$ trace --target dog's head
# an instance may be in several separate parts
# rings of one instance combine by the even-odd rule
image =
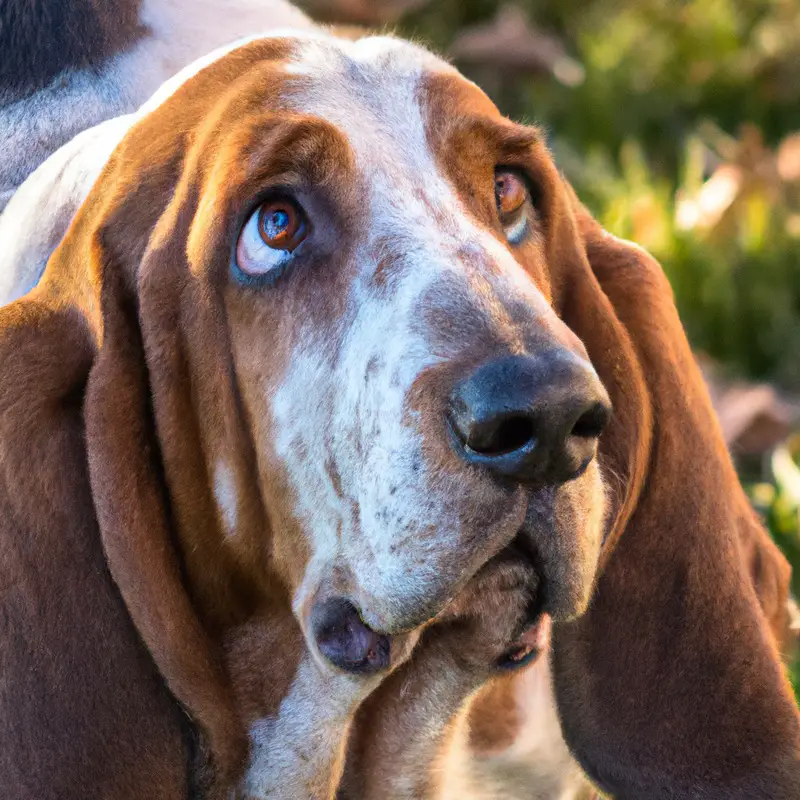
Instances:
[[[215,758],[235,770],[237,721],[218,656],[225,634],[257,616],[283,625],[286,640],[273,661],[298,659],[306,644],[323,670],[378,674],[405,657],[416,633],[497,553],[535,564],[540,592],[530,611],[567,621],[586,609],[603,543],[603,570],[589,614],[556,629],[553,666],[564,730],[583,763],[612,790],[636,784],[648,767],[659,714],[709,730],[707,707],[722,715],[720,703],[684,690],[677,674],[695,675],[706,690],[719,663],[731,682],[764,678],[761,702],[725,703],[762,734],[765,720],[781,721],[764,751],[795,738],[797,723],[751,589],[739,569],[733,536],[743,509],[741,492],[726,506],[723,491],[735,484],[660,271],[645,255],[608,237],[581,208],[557,173],[536,130],[508,123],[478,89],[424,50],[384,37],[346,43],[321,35],[259,39],[213,56],[164,88],[118,147],[27,303],[85,320],[94,351],[84,406],[92,490],[108,561],[131,615],[172,690],[210,737]],[[695,757],[673,735],[661,760],[686,766]],[[738,619],[737,638],[712,634],[726,616]],[[661,658],[675,652],[682,668],[664,673]],[[690,775],[720,761],[709,748]],[[615,408],[598,460],[598,441],[611,413],[607,387]],[[271,678],[262,684],[279,696],[287,682]],[[726,753],[739,752],[741,736],[728,735]],[[628,780],[628,753],[644,765]],[[735,652],[738,640],[761,660]],[[663,705],[650,688],[665,685]]]
[[[587,603],[602,537],[605,491],[595,452],[611,406],[580,340],[559,318],[557,303],[564,279],[561,241],[570,203],[538,131],[508,122],[479,90],[442,61],[412,45],[383,37],[347,42],[321,36],[264,39],[239,47],[198,72],[146,115],[121,144],[78,218],[78,227],[97,223],[95,256],[114,306],[129,294],[141,333],[170,498],[190,574],[201,604],[219,625],[276,579],[286,587],[308,643],[340,667],[370,670],[386,661],[362,662],[359,646],[388,646],[386,636],[416,628],[437,614],[486,560],[513,541],[542,574],[540,607],[558,618],[577,615]]]
[[[314,39],[292,44],[283,59],[257,65],[212,111],[216,124],[198,149],[199,169],[182,178],[199,187],[200,207],[187,232],[190,268],[221,285],[236,377],[249,425],[276,549],[301,622],[312,618],[320,605],[347,600],[373,629],[386,633],[412,628],[436,614],[483,562],[525,527],[545,573],[548,609],[568,616],[586,603],[597,555],[603,503],[600,473],[593,455],[608,413],[608,400],[581,344],[551,307],[558,266],[551,228],[559,211],[559,182],[537,132],[508,124],[478,90],[432,56],[405,43],[370,38],[354,44]],[[236,495],[251,490],[220,456],[215,464],[218,506],[235,537]],[[261,94],[253,87],[272,75],[279,87]]]

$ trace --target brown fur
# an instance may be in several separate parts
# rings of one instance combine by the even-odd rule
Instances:
[[[758,524],[734,473],[705,389],[674,308],[670,289],[658,264],[642,251],[607,236],[579,205],[574,204],[586,258],[579,254],[577,264],[588,264],[613,308],[613,320],[629,334],[635,350],[632,362],[615,357],[600,332],[588,325],[593,281],[585,272],[573,285],[565,317],[584,339],[619,409],[620,388],[637,364],[646,380],[637,405],[652,408],[652,440],[645,459],[646,475],[631,484],[638,499],[628,524],[611,543],[590,610],[583,618],[554,630],[554,671],[557,695],[568,742],[601,788],[617,796],[790,797],[800,794],[800,740],[797,710],[739,547]],[[640,430],[638,425],[626,431],[628,439]]]
[[[796,633],[790,629],[792,621],[788,606],[790,589],[791,567],[754,513],[751,523],[741,525],[739,529],[741,553],[746,569],[749,573],[760,604],[769,623],[779,649],[787,661],[790,659],[796,646]]]
[[[15,798],[184,798],[192,790],[212,800],[227,798],[247,759],[246,724],[278,709],[305,645],[287,599],[310,557],[303,533],[292,520],[290,492],[260,459],[255,442],[271,434],[259,387],[240,380],[243,373],[280,374],[291,357],[291,319],[304,312],[324,324],[340,315],[349,243],[358,239],[358,198],[345,145],[329,124],[264,108],[263,98],[292,90],[277,68],[292,46],[279,40],[248,44],[198,75],[127,135],[84,205],[34,294],[0,311],[0,519],[0,785]],[[444,169],[481,225],[495,226],[490,179],[496,162],[529,170],[536,186],[541,229],[516,255],[560,317],[531,326],[526,335],[589,353],[615,404],[615,417],[601,453],[612,488],[602,571],[587,614],[555,628],[552,664],[567,741],[595,782],[617,797],[795,797],[800,790],[798,717],[753,580],[771,619],[778,616],[786,576],[737,483],[659,266],[642,252],[608,237],[576,202],[535,133],[509,124],[473,87],[452,82],[427,88],[438,115],[430,134]],[[395,798],[426,796],[439,790],[440,768],[467,702],[494,674],[493,665],[516,636],[539,589],[537,571],[506,550],[489,562],[426,631],[410,662],[395,672],[361,708],[341,796],[385,798],[389,776]],[[263,172],[320,188],[321,204],[346,235],[327,243],[329,271],[307,277],[311,294],[276,293],[271,307],[226,286],[230,245]],[[575,505],[561,512],[538,554],[552,563],[577,563],[590,578],[595,563],[576,533],[582,498],[576,489]],[[239,523],[235,537],[227,536],[212,498],[213,469],[221,456],[236,477]],[[411,403],[443,402],[443,369],[423,376]],[[581,611],[584,586],[566,586],[567,606]],[[391,287],[392,263],[386,263],[384,292]],[[438,322],[444,340],[460,333]],[[476,560],[487,547],[475,540]]]
[[[555,627],[552,665],[566,739],[590,777],[616,798],[800,797],[800,731],[798,716],[775,644],[784,634],[789,568],[754,516],[738,482],[673,305],[671,291],[658,264],[638,248],[610,237],[591,219],[556,172],[545,149],[530,136],[528,146],[504,156],[502,137],[488,144],[500,158],[486,155],[487,138],[475,136],[477,114],[496,114],[477,93],[448,77],[429,84],[442,162],[478,216],[491,218],[490,200],[477,192],[491,177],[482,166],[498,163],[522,166],[538,185],[548,278],[556,310],[583,341],[614,402],[615,416],[600,446],[612,500],[601,576],[587,615]],[[434,651],[428,656],[424,639],[417,656],[369,700],[350,755],[354,775],[388,776],[402,762],[411,773],[391,797],[436,797],[437,763],[453,746],[452,737],[470,693],[453,689],[457,672]],[[476,751],[504,747],[514,738],[507,712],[514,690],[514,679],[489,685],[470,708]],[[541,253],[529,244],[520,257],[531,275],[539,277],[543,268]],[[383,797],[378,778],[373,777],[345,796]],[[424,728],[428,749],[419,753],[412,731]],[[432,663],[423,677],[411,678],[428,657]],[[431,707],[437,707],[435,727],[431,730]]]
[[[35,297],[0,310],[3,374],[20,377],[9,385],[3,452],[6,474],[5,499],[21,496],[14,483],[29,470],[33,480],[26,506],[7,518],[19,521],[3,530],[3,551],[17,540],[30,541],[30,557],[4,562],[5,584],[20,587],[13,613],[4,590],[4,605],[14,627],[2,630],[7,694],[2,698],[4,731],[0,781],[14,797],[186,797],[189,774],[187,721],[202,733],[208,764],[200,766],[208,798],[224,797],[246,759],[245,721],[237,713],[231,681],[223,667],[223,630],[229,652],[237,647],[231,622],[243,622],[257,607],[270,608],[262,590],[280,586],[278,579],[259,577],[260,598],[243,566],[266,565],[270,559],[221,550],[198,439],[192,437],[192,402],[185,348],[205,344],[200,369],[212,369],[221,342],[214,337],[216,309],[201,294],[192,300],[186,272],[174,273],[168,264],[151,279],[144,251],[150,230],[180,173],[179,126],[157,124],[127,144],[144,167],[135,174],[119,169],[122,153],[106,169],[109,191],[91,197],[52,260]],[[239,473],[252,469],[251,450],[237,439],[240,409],[234,396],[218,391],[204,402],[219,403],[218,416],[228,419],[229,448]],[[69,627],[46,608],[58,595],[85,598]],[[212,93],[201,78],[183,96],[184,125],[205,106],[192,103]],[[31,692],[27,703],[20,704],[18,673],[39,674],[47,691]],[[261,532],[266,525],[256,497],[243,510]],[[46,678],[43,662],[64,663],[55,674],[71,681],[65,688]],[[182,336],[205,313],[207,332],[189,343]],[[80,623],[80,613],[97,630],[99,653]],[[197,195],[189,185],[175,199],[176,210]],[[137,202],[125,203],[131,179],[138,184]],[[42,623],[19,612],[27,607],[41,609]],[[150,658],[188,716],[184,716],[169,695]],[[151,259],[177,257],[167,248],[155,248]],[[45,765],[66,762],[55,780]],[[282,45],[274,42],[265,49],[279,61]],[[125,607],[150,654],[146,656],[130,623]],[[30,721],[46,714],[50,721],[38,727]],[[143,348],[147,345],[154,361],[146,366]],[[76,646],[71,658],[60,637]],[[98,664],[109,663],[109,681]],[[181,538],[188,525],[192,544]],[[65,548],[63,566],[54,556]],[[52,504],[40,502],[55,491]],[[64,353],[48,343],[56,338]],[[112,576],[126,605],[111,585]],[[33,553],[40,566],[32,573]],[[31,418],[24,425],[20,408]],[[87,457],[92,484],[89,496]],[[190,317],[180,320],[181,307]]]
[[[348,150],[329,123],[265,109],[261,98],[292,91],[279,67],[291,45],[278,40],[246,46],[197,76],[130,132],[115,153],[30,298],[0,311],[0,331],[19,329],[25,348],[15,340],[0,355],[7,372],[30,371],[8,394],[8,425],[19,425],[18,408],[29,408],[32,426],[49,433],[47,385],[61,382],[78,430],[68,446],[48,439],[48,457],[38,458],[4,440],[8,497],[15,496],[14,478],[31,462],[42,485],[74,479],[61,473],[62,464],[77,464],[74,477],[87,485],[62,506],[83,536],[83,545],[104,568],[99,580],[126,618],[121,633],[144,641],[138,660],[107,635],[105,659],[130,663],[127,693],[88,680],[74,687],[75,696],[92,701],[93,725],[120,748],[96,758],[122,788],[97,782],[107,800],[146,795],[145,780],[165,798],[185,796],[188,773],[209,800],[225,797],[240,777],[248,755],[246,728],[253,720],[276,712],[305,649],[287,598],[302,576],[308,553],[303,532],[292,519],[293,498],[278,478],[263,480],[255,442],[271,436],[260,387],[241,380],[241,374],[281,375],[291,355],[291,320],[314,317],[322,330],[340,315],[348,277],[346,242],[358,241],[359,197],[353,185]],[[287,184],[314,186],[320,214],[334,215],[340,238],[317,241],[329,253],[325,269],[311,273],[304,285],[316,302],[285,292],[268,305],[256,294],[228,288],[229,243],[260,181],[276,175]],[[9,792],[44,796],[53,783],[60,798],[91,792],[77,777],[90,772],[92,729],[84,717],[70,724],[71,694],[48,696],[57,725],[49,739],[18,735],[33,714],[14,698],[20,684],[15,671],[0,715],[12,720],[3,747],[8,765],[0,780]],[[43,657],[29,643],[58,659],[60,645],[10,608],[20,642],[0,640],[0,647],[21,674],[37,672]],[[221,456],[236,477],[238,522],[235,538],[227,535],[212,498],[213,469]],[[51,508],[34,504],[20,516],[20,530],[5,528],[2,537],[25,537],[38,528],[58,535]],[[45,342],[76,325],[76,335],[65,340],[77,355],[36,365],[33,354],[54,352]],[[50,573],[52,543],[49,538],[36,547],[47,585],[63,579],[77,585],[69,570]],[[473,658],[476,675],[506,642],[498,628],[496,644],[478,642]],[[38,766],[70,758],[74,749],[88,754],[56,781]],[[8,581],[24,585],[30,566],[12,563]],[[527,603],[531,575],[505,591]],[[104,607],[95,601],[85,610],[91,621],[103,627]],[[196,764],[182,742],[190,733],[199,737]],[[509,601],[508,616],[516,623],[523,609]],[[506,569],[500,569],[481,578],[504,582]],[[36,594],[26,591],[20,605],[37,604]],[[32,777],[19,775],[16,766],[30,762]],[[153,693],[164,709],[146,709]],[[85,673],[96,656],[87,645]],[[476,559],[486,547],[474,542]],[[213,196],[215,208],[201,201]]]
[[[0,310],[0,355],[5,379],[0,394],[0,510],[3,521],[0,552],[0,778],[4,796],[18,800],[60,800],[65,797],[136,799],[152,792],[164,797],[185,797],[188,791],[189,732],[187,722],[168,694],[113,585],[99,542],[85,459],[82,395],[92,358],[91,341],[82,317],[72,309],[56,310],[32,299]],[[120,772],[119,763],[130,765]]]
[[[516,563],[506,556],[499,556],[482,570],[467,587],[462,596],[427,630],[409,662],[388,678],[367,700],[359,711],[349,746],[347,769],[337,797],[341,800],[365,800],[389,797],[399,800],[436,796],[438,781],[436,760],[447,748],[448,737],[452,735],[454,718],[469,697],[496,674],[492,668],[514,639],[525,616],[527,601],[536,596],[537,579],[534,570]]]
[[[470,708],[469,748],[478,755],[484,755],[502,751],[513,744],[521,723],[517,702],[514,692],[515,674],[495,676],[477,695]]]

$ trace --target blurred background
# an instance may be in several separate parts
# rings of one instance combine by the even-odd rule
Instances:
[[[660,259],[672,284],[680,314],[707,379],[724,433],[747,491],[794,568],[794,592],[800,598],[800,174],[800,0],[300,0],[314,18],[345,25],[387,26],[443,52],[487,91],[507,115],[544,126],[557,162],[588,206],[611,232],[642,244]],[[800,665],[794,667],[795,689],[800,688]]]

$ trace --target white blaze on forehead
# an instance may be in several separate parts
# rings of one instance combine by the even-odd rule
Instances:
[[[408,408],[409,389],[423,370],[439,361],[417,318],[421,297],[446,277],[463,283],[467,295],[497,316],[505,314],[503,299],[525,300],[532,309],[547,310],[547,304],[504,245],[470,216],[438,163],[428,138],[423,81],[432,74],[458,74],[450,66],[418,47],[393,39],[377,37],[354,42],[318,39],[299,43],[287,70],[308,80],[297,93],[290,93],[282,100],[302,113],[316,115],[334,125],[348,139],[361,187],[364,239],[357,244],[347,309],[334,330],[319,331],[320,340],[304,342],[296,351],[278,392],[268,388],[277,437],[273,444],[295,491],[298,513],[311,539],[311,562],[294,604],[298,612],[333,566],[349,567],[363,596],[375,599],[381,610],[361,608],[367,622],[377,626],[439,590],[444,579],[452,584],[459,576],[442,577],[443,567],[456,569],[464,536],[456,503],[478,503],[465,496],[464,477],[435,474],[423,456],[422,437]],[[400,265],[387,290],[375,290],[376,243],[383,243]],[[509,526],[509,519],[491,520],[489,512],[482,533],[491,542],[497,525]],[[468,243],[484,263],[465,265],[458,253]],[[519,330],[510,330],[518,339],[513,346],[523,347]],[[334,357],[330,343],[338,343]]]
[[[518,295],[521,291],[533,306],[544,311],[548,305],[520,266],[495,236],[470,217],[450,180],[444,175],[428,136],[428,115],[444,111],[426,107],[425,80],[436,75],[449,75],[468,83],[455,68],[421,47],[390,37],[368,37],[354,42],[327,37],[304,37],[297,40],[292,61],[284,67],[288,74],[299,73],[310,79],[302,91],[283,100],[299,112],[318,116],[335,126],[347,138],[367,193],[363,205],[372,241],[386,235],[402,241],[409,262],[413,261],[416,287],[423,290],[426,280],[441,276],[443,268],[465,273],[454,257],[455,250],[464,243],[473,244],[489,263],[502,268],[502,278],[495,281]]]
[[[387,182],[413,176],[415,180],[439,176],[434,157],[428,144],[420,94],[423,77],[435,73],[457,75],[456,70],[427,51],[403,41],[386,37],[370,37],[353,42],[333,39],[306,39],[298,42],[294,60],[287,65],[287,71],[301,72],[312,80],[293,101],[298,111],[317,115],[336,126],[348,139],[357,163],[366,178],[376,177],[383,185],[374,187],[377,191],[388,188]],[[406,198],[399,196],[394,199],[402,203]]]

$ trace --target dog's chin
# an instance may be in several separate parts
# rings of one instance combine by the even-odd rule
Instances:
[[[581,615],[587,609],[595,581],[605,517],[605,496],[596,467],[571,483],[554,490],[541,490],[532,496],[524,523],[505,552],[508,558],[522,561],[533,568],[538,580],[537,590],[527,610],[518,636],[496,665],[501,670],[518,670],[535,662],[549,646],[552,623],[571,619]]]
[[[538,580],[538,587],[516,637],[500,666],[514,668],[531,662],[541,650],[542,627],[580,615],[587,608],[597,569],[605,512],[603,484],[596,464],[592,464],[581,476],[558,488],[547,488],[533,491],[521,527],[518,517],[504,544],[500,541],[497,549],[460,566],[456,557],[436,572],[437,582],[416,582],[416,592],[400,591],[397,585],[384,587],[387,591],[375,594],[365,592],[355,570],[340,568],[321,581],[307,602],[301,603],[301,626],[313,653],[320,662],[353,675],[370,675],[389,670],[406,658],[421,630],[433,619],[445,612],[450,602],[491,557],[502,556],[531,565]]]

